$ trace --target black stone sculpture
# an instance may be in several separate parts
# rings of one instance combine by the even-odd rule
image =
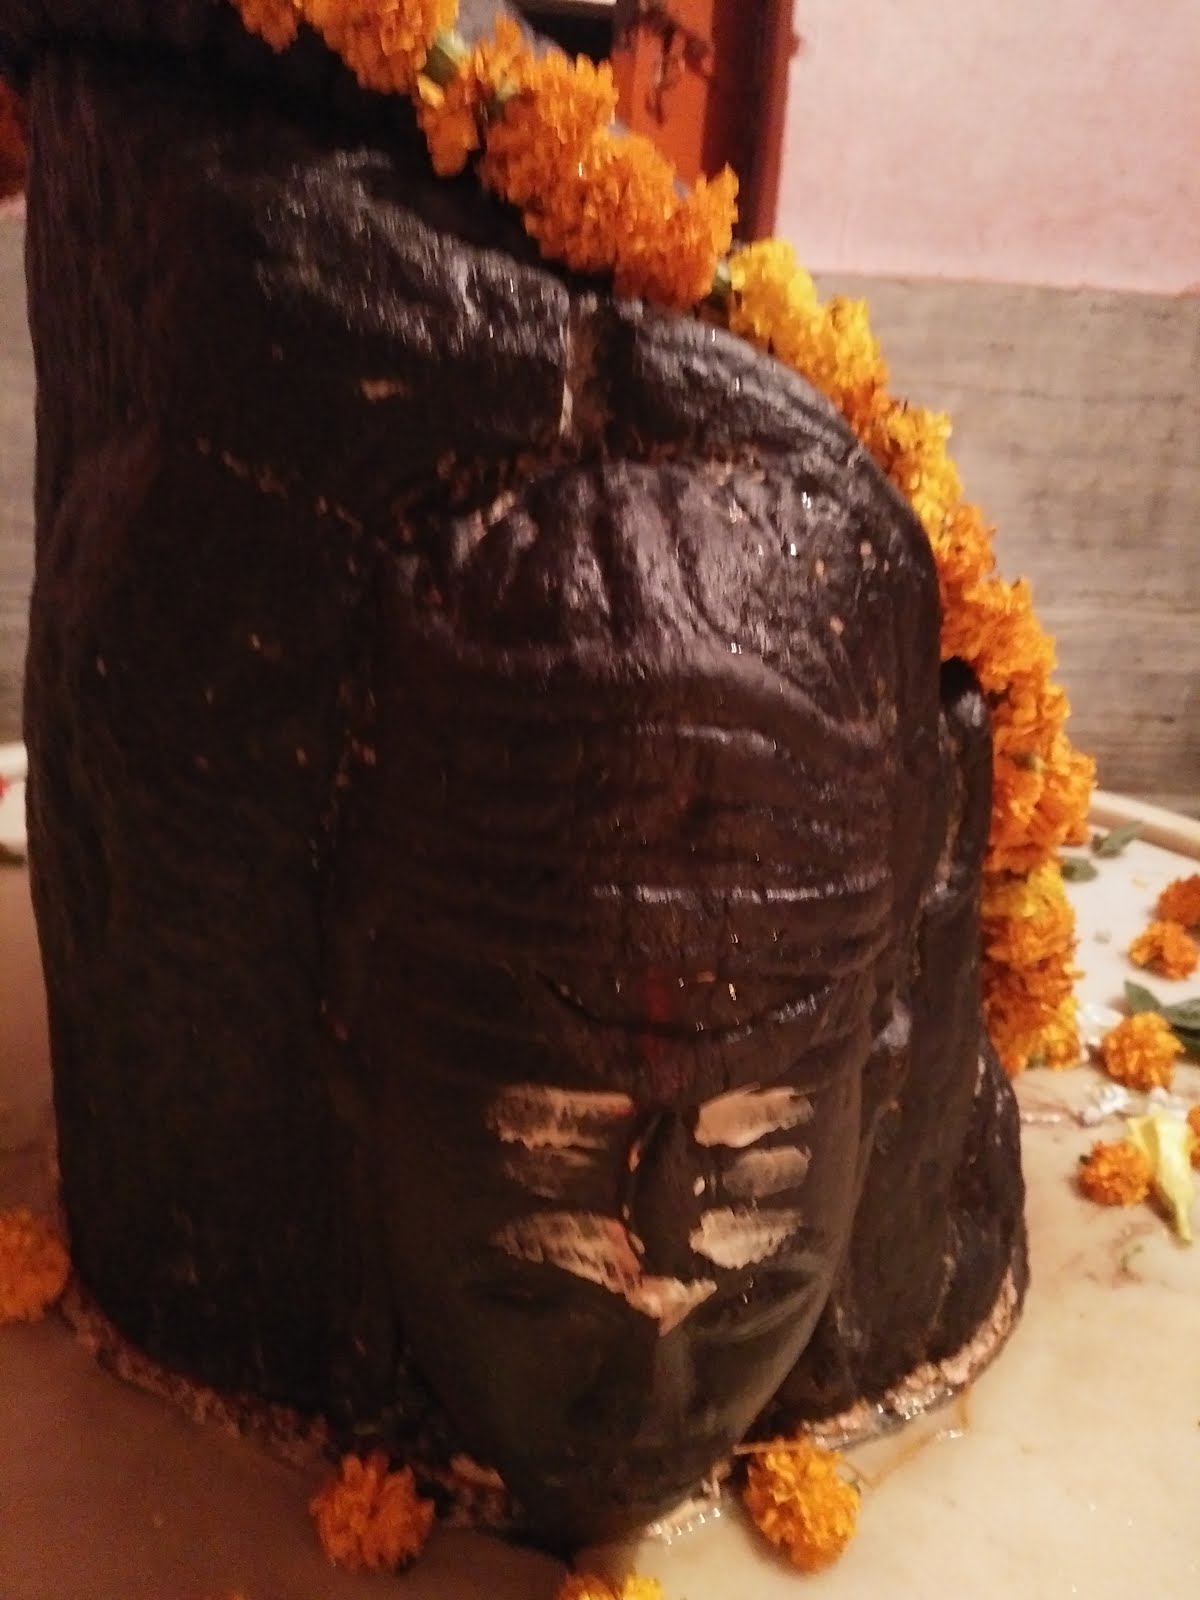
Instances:
[[[279,61],[240,33],[227,6],[7,6],[0,60],[28,84],[32,134],[27,262],[38,382],[37,563],[27,680],[33,884],[48,987],[64,1199],[78,1275],[121,1330],[155,1357],[207,1380],[357,1423],[386,1414],[395,1437],[459,1443],[499,1467],[539,1534],[580,1539],[636,1526],[693,1484],[745,1434],[836,1412],[955,1352],[1025,1286],[1022,1194],[1012,1097],[981,1032],[977,965],[978,876],[989,811],[990,744],[984,702],[963,667],[939,664],[937,582],[924,533],[827,404],[802,381],[702,321],[663,316],[555,274],[472,181],[437,182],[407,110],[359,95],[311,39]]]

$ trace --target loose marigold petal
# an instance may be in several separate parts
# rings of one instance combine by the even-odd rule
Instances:
[[[24,1207],[0,1213],[0,1323],[38,1320],[63,1293],[69,1273],[69,1257],[64,1244],[52,1227]]]

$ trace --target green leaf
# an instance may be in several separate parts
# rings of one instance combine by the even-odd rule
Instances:
[[[1131,981],[1125,981],[1126,1006],[1131,1015],[1152,1011],[1161,1016],[1169,1024],[1187,1053],[1200,1060],[1200,995],[1172,1004],[1161,1002],[1148,988]]]
[[[1105,834],[1093,836],[1092,851],[1101,858],[1112,858],[1120,855],[1131,841],[1140,836],[1143,826],[1140,822],[1132,822],[1122,825]]]
[[[1132,981],[1127,980],[1124,986],[1126,1005],[1131,1015],[1151,1011],[1161,1014],[1163,1008],[1156,996],[1148,989]]]
[[[1200,997],[1192,997],[1185,1001],[1163,1006],[1162,1013],[1172,1026],[1187,1031],[1200,1031]]]
[[[1099,875],[1098,868],[1084,856],[1064,856],[1059,859],[1063,878],[1067,882],[1084,882],[1096,879]]]

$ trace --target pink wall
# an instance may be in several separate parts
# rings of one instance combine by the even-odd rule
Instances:
[[[788,67],[782,116],[783,140],[773,231],[793,241],[815,269],[1200,293],[1200,0],[819,0],[794,0],[794,30],[801,42]]]

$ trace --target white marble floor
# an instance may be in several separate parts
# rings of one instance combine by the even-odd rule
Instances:
[[[1082,1202],[1071,1186],[1072,1169],[1093,1138],[1119,1135],[1081,1125],[1076,1114],[1093,1100],[1101,1079],[1087,1067],[1067,1074],[1028,1074],[1021,1082],[1034,1280],[1025,1316],[1007,1349],[967,1395],[898,1436],[854,1452],[854,1464],[867,1480],[859,1535],[838,1567],[815,1579],[800,1579],[760,1550],[733,1508],[686,1535],[592,1554],[593,1565],[659,1575],[668,1600],[795,1600],[802,1595],[913,1600],[944,1594],[983,1600],[1193,1600],[1200,1591],[1200,1249],[1181,1246],[1150,1207],[1110,1212]],[[551,1600],[562,1569],[548,1559],[464,1534],[438,1534],[425,1558],[403,1579],[355,1579],[330,1571],[314,1546],[304,1508],[315,1474],[273,1461],[250,1443],[202,1427],[98,1370],[60,1321],[0,1331],[0,1594],[7,1600],[203,1600],[237,1588],[250,1600],[326,1600],[388,1594],[423,1600]],[[39,973],[24,868],[0,865],[0,925],[4,1002],[0,1018],[0,1205],[50,1196],[44,1160],[48,1080]],[[1158,846],[1138,841],[1093,882],[1072,887],[1080,918],[1084,994],[1110,1004],[1129,970],[1120,953],[1168,878],[1192,867]],[[1177,1085],[1187,1099],[1200,1100],[1200,1067],[1186,1067]],[[1161,988],[1195,993],[1197,981]]]

